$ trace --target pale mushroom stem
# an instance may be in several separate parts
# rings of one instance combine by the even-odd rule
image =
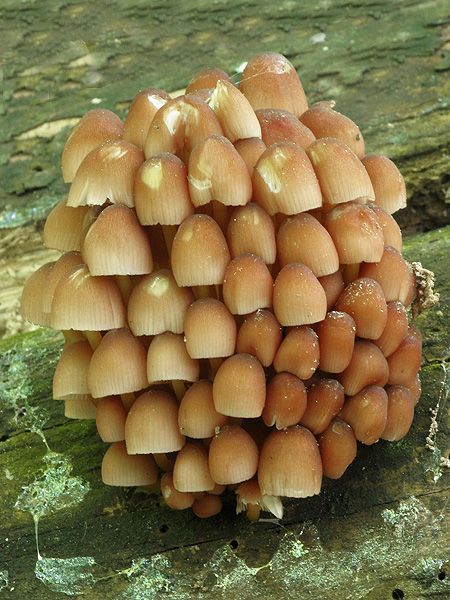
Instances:
[[[228,215],[228,210],[227,206],[216,200],[212,200],[212,215],[215,220],[221,229],[223,233],[226,233],[229,218]]]
[[[128,306],[128,301],[132,291],[131,279],[129,275],[115,275],[115,280],[121,294],[125,306]]]
[[[170,257],[172,249],[173,240],[177,231],[177,225],[163,225],[162,230],[165,241],[166,248],[169,256]]]
[[[85,331],[84,333],[91,346],[92,350],[96,350],[100,343],[102,339],[102,334],[98,331]]]
[[[197,286],[192,286],[192,290],[196,299],[197,300],[205,298],[217,298],[217,293],[213,285],[199,285]]]
[[[246,513],[249,520],[252,521],[258,521],[260,514],[260,506],[257,502],[257,504],[253,504],[249,503],[247,509]]]
[[[120,395],[123,404],[126,410],[127,410],[128,412],[134,403],[136,398],[134,392],[130,392],[128,393],[124,393]]]
[[[208,358],[211,368],[213,378],[217,372],[223,361],[223,359],[219,357],[215,358]]]
[[[62,332],[66,341],[66,342],[71,343],[84,340],[85,339],[83,335],[80,331],[74,330],[63,330]]]
[[[181,402],[182,399],[186,391],[186,388],[184,382],[180,380],[172,380],[171,383],[174,391],[179,402]]]
[[[347,264],[344,269],[343,274],[344,283],[346,286],[353,281],[358,278],[360,266],[360,263],[356,263],[352,264]]]
[[[153,258],[159,269],[171,268],[170,260],[170,256],[167,247],[163,229],[163,226],[159,225],[155,225],[150,228],[151,230],[150,239],[152,251]]]

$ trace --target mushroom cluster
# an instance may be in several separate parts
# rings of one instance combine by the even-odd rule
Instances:
[[[407,205],[404,181],[395,164],[382,155],[365,155],[363,135],[350,119],[336,111],[332,100],[309,104],[293,65],[280,54],[264,52],[248,61],[238,86],[220,69],[203,70],[191,80],[184,95],[173,98],[160,89],[144,89],[133,100],[124,123],[110,110],[92,110],[82,117],[65,144],[61,170],[70,192],[49,214],[44,231],[44,245],[61,251],[61,258],[38,269],[25,284],[21,304],[23,317],[35,324],[62,330],[67,339],[54,375],[53,398],[65,400],[65,414],[72,418],[95,418],[101,440],[111,444],[101,464],[104,484],[119,486],[154,486],[159,479],[163,498],[171,508],[191,508],[198,517],[212,516],[222,510],[221,493],[228,487],[236,492],[238,510],[246,510],[250,519],[257,519],[262,508],[282,518],[281,497],[307,497],[320,492],[322,477],[339,478],[356,456],[358,442],[369,445],[380,439],[398,441],[408,432],[420,391],[421,335],[408,321],[407,309],[415,294],[415,277],[401,253],[403,235],[391,214]]]

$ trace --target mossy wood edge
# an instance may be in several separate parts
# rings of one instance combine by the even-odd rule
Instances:
[[[128,575],[135,559],[153,560],[151,587],[157,598],[274,598],[281,599],[318,597],[331,600],[357,599],[374,600],[389,599],[401,589],[405,598],[448,598],[450,589],[450,530],[448,526],[450,479],[449,469],[439,467],[440,456],[448,459],[450,448],[449,381],[443,384],[450,354],[449,329],[450,277],[448,267],[450,227],[409,238],[406,242],[405,255],[435,272],[441,298],[438,308],[420,315],[416,321],[424,336],[424,356],[421,374],[423,389],[411,431],[398,444],[381,441],[370,447],[359,446],[357,458],[340,481],[325,481],[320,496],[303,500],[287,500],[284,521],[249,523],[243,515],[235,516],[233,495],[225,497],[225,509],[219,516],[206,520],[197,519],[190,510],[179,512],[168,509],[157,495],[138,490],[109,488],[101,484],[100,465],[106,446],[99,441],[93,421],[69,421],[64,418],[62,403],[51,399],[51,378],[63,342],[60,334],[47,330],[24,334],[3,341],[0,346],[3,382],[0,410],[0,472],[3,478],[0,499],[0,572],[7,572],[8,584],[0,593],[0,598],[46,600],[66,597],[61,593],[49,590],[34,574],[37,557],[32,514],[14,507],[24,487],[43,477],[45,448],[42,432],[51,450],[69,458],[73,468],[71,475],[91,487],[82,500],[71,507],[46,513],[39,519],[39,546],[42,556],[56,558],[93,557],[91,585],[82,588],[81,598],[141,598]],[[436,453],[425,448],[431,422],[430,410],[437,408]],[[289,538],[298,541],[297,552],[281,553]],[[162,571],[155,568],[164,559],[170,561]],[[148,577],[139,584],[149,586]]]

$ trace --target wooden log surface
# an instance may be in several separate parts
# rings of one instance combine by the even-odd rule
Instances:
[[[197,1],[149,3],[139,1],[86,4],[58,1],[20,4],[5,0],[0,8],[1,40],[4,63],[4,99],[0,141],[0,260],[1,342],[0,469],[3,484],[0,499],[0,598],[57,599],[76,594],[85,599],[192,598],[302,598],[387,600],[450,597],[449,473],[440,458],[449,459],[448,360],[449,244],[448,214],[450,126],[450,21],[447,1],[357,2],[246,2],[218,0],[207,5]],[[83,113],[97,105],[112,109],[123,117],[136,91],[149,85],[171,91],[185,86],[195,71],[214,64],[237,78],[237,68],[254,54],[265,49],[284,53],[298,69],[310,101],[333,97],[338,109],[359,123],[369,152],[382,152],[397,162],[407,181],[410,205],[398,216],[405,233],[434,230],[406,241],[406,256],[435,271],[441,299],[438,309],[418,316],[417,323],[424,335],[423,392],[411,431],[405,439],[394,444],[381,441],[371,447],[359,446],[357,458],[341,481],[326,481],[320,496],[302,501],[287,501],[284,521],[251,523],[234,513],[234,497],[227,496],[223,513],[211,520],[199,521],[190,511],[172,512],[153,494],[138,490],[109,488],[101,484],[99,471],[104,448],[91,421],[67,421],[60,403],[51,400],[51,378],[62,344],[61,336],[48,330],[12,336],[24,329],[17,316],[19,291],[26,277],[52,255],[41,247],[42,218],[67,191],[60,174],[60,154],[71,127]],[[430,409],[436,410],[435,452],[425,448],[432,421]],[[39,558],[36,551],[35,522],[38,526]]]

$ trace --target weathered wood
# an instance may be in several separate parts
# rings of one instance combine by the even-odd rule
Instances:
[[[450,597],[450,535],[448,525],[450,482],[448,468],[440,467],[440,457],[448,458],[450,450],[448,398],[450,381],[447,370],[450,351],[448,342],[450,287],[447,256],[450,249],[450,228],[408,239],[405,254],[409,260],[417,259],[435,271],[441,299],[438,309],[419,316],[416,322],[424,334],[423,392],[410,433],[398,443],[381,442],[369,447],[359,446],[357,458],[340,480],[325,482],[320,496],[304,500],[287,500],[284,521],[249,523],[243,515],[235,516],[233,494],[225,498],[225,510],[217,517],[202,522],[189,511],[178,512],[169,510],[157,495],[138,490],[110,488],[101,484],[99,468],[106,446],[99,441],[92,421],[67,421],[62,415],[62,403],[51,400],[51,377],[62,343],[61,336],[48,330],[18,336],[1,343],[3,385],[0,418],[0,472],[4,476],[0,506],[0,571],[8,571],[8,584],[3,590],[4,598],[21,599],[30,595],[38,600],[64,597],[51,589],[59,585],[73,591],[79,586],[83,598],[245,598],[320,598],[332,600],[393,598],[394,590],[402,590],[405,598]],[[32,514],[39,515],[39,548],[43,557],[62,560],[51,568],[45,586],[34,574],[37,558]],[[431,424],[430,408],[437,410],[436,452],[424,448]],[[32,500],[21,488],[32,485],[40,491]],[[70,571],[67,559],[78,556],[81,565]],[[40,569],[48,566],[45,561],[37,561]],[[58,584],[56,572],[64,583]]]

